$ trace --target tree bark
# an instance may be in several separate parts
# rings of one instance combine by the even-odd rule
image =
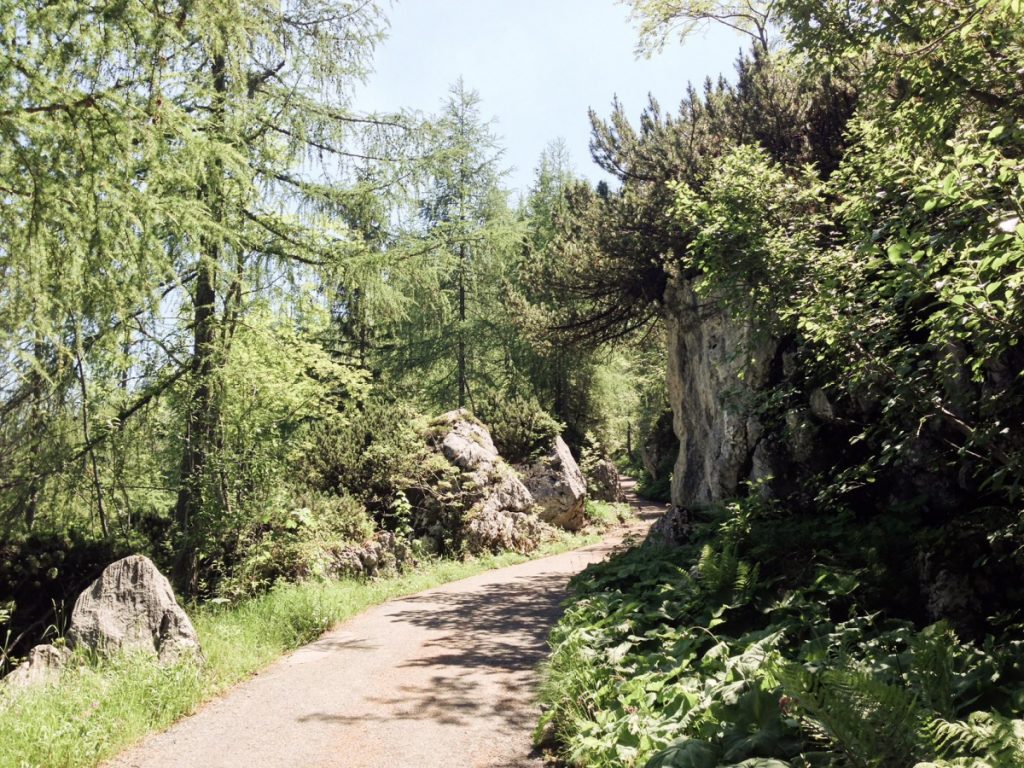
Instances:
[[[194,296],[193,352],[191,368],[193,383],[187,406],[185,432],[180,469],[179,490],[175,508],[175,519],[181,539],[175,570],[176,579],[185,595],[194,596],[198,593],[198,552],[201,530],[199,518],[207,502],[205,477],[210,450],[215,444],[218,422],[217,408],[213,388],[213,376],[216,366],[217,325],[216,300],[217,269],[221,259],[221,245],[215,235],[201,241]],[[222,54],[213,58],[212,72],[215,95],[214,126],[219,127],[223,111],[223,95],[226,90],[225,60]],[[221,220],[223,213],[220,185],[221,164],[215,162],[203,194],[213,211],[215,220]]]
[[[465,407],[467,396],[466,342],[465,337],[466,307],[465,266],[465,247],[463,243],[460,247],[460,264],[458,280],[459,284],[459,319],[458,342],[458,379],[459,397],[458,404],[460,408]]]

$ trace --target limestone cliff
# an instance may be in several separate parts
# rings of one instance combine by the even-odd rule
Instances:
[[[763,430],[757,420],[749,414],[753,393],[767,386],[776,345],[773,341],[759,338],[748,324],[738,323],[713,298],[699,295],[692,280],[677,279],[666,290],[666,313],[668,356],[668,393],[674,416],[674,429],[681,445],[673,473],[671,502],[679,508],[691,508],[734,495],[741,481],[759,478],[768,472],[768,454],[760,444]]]

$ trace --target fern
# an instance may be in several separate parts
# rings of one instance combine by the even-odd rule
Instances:
[[[733,602],[746,602],[754,593],[758,583],[759,567],[740,560],[736,546],[728,543],[719,550],[708,544],[702,548],[697,566],[702,585],[710,594],[721,595],[730,595]]]
[[[787,692],[797,703],[797,712],[802,726],[811,738],[844,755],[852,766],[868,768],[911,765],[923,756],[920,733],[925,715],[916,697],[903,687],[888,683],[871,670],[848,661],[837,666],[814,672],[798,665],[788,665],[779,670],[778,676]]]
[[[935,764],[942,766],[971,766],[985,764],[996,766],[1024,766],[1024,720],[1007,718],[993,712],[978,711],[971,714],[966,721],[951,721],[935,719],[926,726],[924,733],[929,737],[935,753],[947,759]],[[977,758],[984,758],[984,762],[979,762]]]

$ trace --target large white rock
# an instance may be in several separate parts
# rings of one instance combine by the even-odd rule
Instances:
[[[140,555],[132,555],[109,565],[95,582],[78,597],[72,613],[68,639],[76,647],[85,647],[107,654],[119,651],[142,651],[156,654],[162,662],[173,662],[186,653],[201,657],[198,636],[186,613],[177,603],[170,584],[149,559]]]
[[[437,421],[443,432],[438,441],[439,449],[448,461],[460,469],[475,486],[479,498],[467,512],[461,533],[467,551],[473,554],[505,550],[530,551],[537,546],[545,529],[536,516],[534,498],[513,469],[500,456],[487,429],[463,408],[445,414]]]
[[[587,488],[585,479],[567,444],[558,436],[551,451],[539,461],[525,469],[523,482],[541,509],[540,516],[542,521],[567,530],[578,530],[586,524],[585,505]]]

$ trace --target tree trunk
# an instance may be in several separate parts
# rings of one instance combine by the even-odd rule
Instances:
[[[179,489],[175,511],[175,518],[182,540],[176,564],[176,576],[183,591],[189,595],[195,595],[198,587],[198,541],[196,520],[204,505],[204,476],[209,449],[213,442],[216,430],[216,411],[211,384],[214,370],[214,347],[216,326],[215,303],[216,261],[220,248],[212,243],[200,260],[194,299],[194,341],[192,367],[194,382],[187,407],[185,437],[181,461]]]
[[[185,437],[180,468],[179,490],[175,510],[175,519],[181,539],[175,570],[177,580],[185,595],[194,596],[198,593],[198,549],[201,531],[199,517],[207,503],[205,477],[209,455],[216,442],[218,417],[212,381],[216,366],[217,322],[216,307],[216,286],[218,265],[221,259],[221,244],[215,237],[203,238],[197,271],[194,298],[193,352],[191,366],[193,381],[186,412]],[[225,59],[221,54],[213,59],[212,72],[216,99],[212,123],[218,128],[223,112],[223,94],[226,90]],[[210,177],[202,193],[218,221],[224,216],[220,185],[221,164],[215,162],[210,171]]]
[[[465,247],[463,243],[460,247],[460,266],[458,279],[459,287],[459,320],[458,343],[458,381],[459,395],[458,404],[460,408],[465,407],[467,399],[467,377],[465,332],[466,312],[465,261]]]

